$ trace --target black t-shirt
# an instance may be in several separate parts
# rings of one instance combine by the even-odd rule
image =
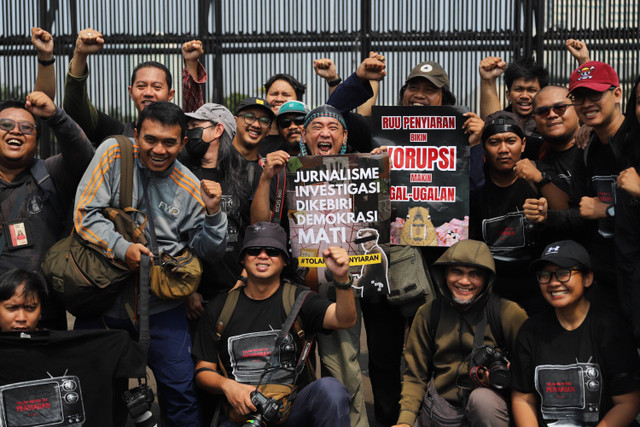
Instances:
[[[94,331],[46,331],[32,332],[23,338],[19,333],[0,333],[0,410],[10,426],[61,425],[114,426],[112,396],[114,392],[114,379],[142,377],[146,372],[146,352],[143,346],[131,340],[126,331],[110,330]]]
[[[584,321],[576,330],[568,331],[561,326],[554,312],[550,310],[528,319],[520,329],[511,368],[512,389],[524,393],[535,393],[539,399],[538,416],[543,426],[557,419],[572,419],[578,424],[591,425],[602,419],[612,405],[611,396],[621,395],[639,389],[640,385],[634,377],[640,369],[640,362],[630,334],[623,320],[615,315],[592,304]]]
[[[198,290],[206,301],[220,293],[225,292],[234,286],[242,270],[240,262],[240,256],[245,230],[250,223],[250,209],[254,194],[259,182],[262,171],[259,161],[243,161],[246,168],[241,175],[242,180],[235,183],[242,187],[246,197],[240,197],[224,185],[224,176],[218,168],[205,168],[195,165],[190,157],[186,164],[199,179],[205,179],[221,183],[222,191],[221,209],[227,216],[228,223],[227,230],[227,246],[225,254],[222,259],[214,263],[204,262],[202,279]]]
[[[584,151],[574,145],[563,151],[557,151],[550,149],[542,159],[536,162],[538,169],[549,174],[553,184],[569,196],[568,204],[570,209],[562,210],[550,210],[542,234],[544,241],[549,242],[567,239],[576,240],[588,248],[596,228],[596,221],[588,220],[580,216],[579,205],[582,197],[590,194],[584,158]]]
[[[550,149],[543,159],[537,162],[540,170],[548,172],[552,175],[552,181],[556,186],[569,195],[569,206],[578,206],[580,201],[581,197],[588,194],[587,179],[587,174],[584,159],[584,151],[574,145],[568,149],[563,151],[558,151]]]
[[[537,198],[538,196],[526,180],[520,178],[508,187],[501,187],[496,185],[487,174],[485,184],[481,197],[477,199],[475,208],[476,214],[473,234],[476,239],[483,240],[490,248],[494,257],[498,260],[506,262],[529,261],[531,254],[531,248],[535,242],[535,226],[526,220],[523,210],[523,204],[527,198]]]
[[[616,188],[617,177],[619,172],[614,153],[610,144],[602,144],[594,133],[588,148],[587,161],[587,172],[591,182],[591,195],[597,198],[604,203],[611,204],[615,204]],[[598,219],[598,233],[603,237],[609,239],[613,238],[614,226],[614,220],[611,218]]]
[[[471,225],[470,236],[475,239],[483,241],[489,246],[496,262],[496,281],[494,285],[494,291],[501,296],[520,302],[520,297],[528,297],[538,294],[537,285],[528,270],[528,265],[539,253],[538,228],[533,224],[527,221],[522,209],[526,198],[537,198],[538,196],[527,181],[520,178],[508,187],[498,187],[487,174],[486,183],[480,194],[476,194],[472,197],[471,210]]]
[[[208,306],[199,324],[192,353],[197,359],[219,364],[218,353],[228,376],[241,383],[257,384],[260,376],[273,351],[274,344],[281,327],[287,317],[283,304],[283,284],[273,295],[264,300],[254,300],[246,296],[243,289],[240,294],[233,314],[225,326],[219,342],[216,333],[218,319],[226,300],[226,295],[220,295]],[[294,332],[290,330],[280,349],[280,363],[283,369],[275,370],[264,377],[262,383],[291,383],[293,379],[293,371],[302,350],[300,341]],[[331,302],[312,292],[307,297],[300,311],[299,316],[307,336],[321,331],[325,313]],[[296,292],[297,296],[303,289],[299,288]]]

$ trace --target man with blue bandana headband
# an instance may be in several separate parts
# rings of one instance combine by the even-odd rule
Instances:
[[[313,155],[330,155],[343,154],[347,152],[347,126],[341,113],[335,107],[328,105],[321,105],[313,110],[306,116],[304,124],[303,139],[306,143],[301,143],[301,157],[310,153]]]
[[[368,426],[362,386],[362,376],[358,361],[361,324],[359,302],[357,299],[358,321],[355,326],[347,330],[334,331],[329,334],[319,334],[318,339],[321,362],[331,375],[341,381],[349,392],[351,398],[350,417],[352,427]],[[336,155],[348,152],[347,140],[348,130],[342,114],[335,108],[329,105],[321,105],[306,115],[300,148],[300,156],[311,155]],[[276,193],[278,176],[292,155],[281,150],[267,154],[262,175],[251,206],[251,223],[270,221],[272,216],[271,207],[271,195]],[[288,229],[287,219],[284,215],[283,226]]]

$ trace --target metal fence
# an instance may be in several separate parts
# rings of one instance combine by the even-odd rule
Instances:
[[[334,59],[341,77],[349,76],[371,49],[386,56],[388,77],[381,83],[378,105],[396,104],[399,89],[413,65],[427,59],[440,62],[450,76],[451,88],[460,103],[477,111],[479,98],[478,64],[484,56],[500,56],[508,62],[520,56],[532,55],[550,69],[552,83],[567,84],[569,73],[577,65],[565,49],[564,42],[569,37],[587,41],[592,58],[610,63],[619,73],[626,98],[631,83],[640,72],[640,12],[637,0],[253,0],[4,0],[0,0],[0,97],[23,95],[31,91],[37,68],[35,53],[30,43],[30,27],[39,26],[49,30],[55,38],[57,92],[56,103],[61,104],[63,83],[78,31],[91,26],[105,35],[105,47],[90,59],[89,96],[99,109],[122,118],[131,118],[135,112],[126,90],[131,71],[137,63],[147,60],[157,60],[166,64],[173,73],[175,85],[179,87],[182,64],[180,46],[191,39],[202,39],[206,53],[202,61],[209,73],[209,80],[205,88],[205,100],[229,104],[236,97],[264,94],[263,83],[273,74],[286,71],[308,85],[303,101],[313,106],[323,103],[328,94],[325,82],[314,74],[312,59],[327,57]],[[48,155],[52,148],[43,143],[41,155]],[[177,88],[176,102],[181,105],[181,90]]]

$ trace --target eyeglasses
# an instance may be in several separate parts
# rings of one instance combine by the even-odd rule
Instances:
[[[598,92],[593,90],[590,90],[570,95],[574,106],[582,105],[587,98],[592,102],[596,102],[601,100],[603,96],[606,92],[614,90],[616,88],[612,87],[607,90],[602,92]]]
[[[247,125],[251,125],[256,122],[256,119],[258,121],[260,126],[264,128],[268,127],[272,123],[272,119],[268,117],[264,116],[258,118],[254,113],[240,113],[236,116],[243,117],[244,121]]]
[[[276,257],[280,255],[282,253],[281,250],[273,247],[250,247],[245,250],[246,254],[247,254],[251,256],[258,256],[262,253],[263,249],[269,257]]]
[[[573,271],[581,271],[577,269],[560,269],[555,272],[544,270],[538,271],[536,274],[537,279],[540,284],[548,284],[551,280],[553,275],[559,282],[564,283],[570,280]]]
[[[295,125],[302,126],[304,123],[306,115],[301,115],[291,118],[279,118],[277,121],[277,125],[282,128],[286,128],[290,127],[292,123],[295,123]]]
[[[14,120],[5,118],[0,120],[0,129],[5,130],[3,131],[9,132],[14,129],[17,124],[19,130],[22,134],[27,135],[32,135],[36,129],[36,125],[30,122],[26,121],[21,121],[16,123]]]
[[[552,106],[539,107],[534,110],[534,114],[543,117],[547,117],[552,109],[557,116],[561,116],[566,112],[567,108],[573,106],[573,104],[565,104],[559,103]]]

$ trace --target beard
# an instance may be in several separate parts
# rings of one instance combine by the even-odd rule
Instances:
[[[454,303],[463,306],[467,306],[473,303],[478,297],[478,295],[475,296],[470,299],[467,299],[463,300],[459,299],[453,295],[452,294],[452,299]]]

